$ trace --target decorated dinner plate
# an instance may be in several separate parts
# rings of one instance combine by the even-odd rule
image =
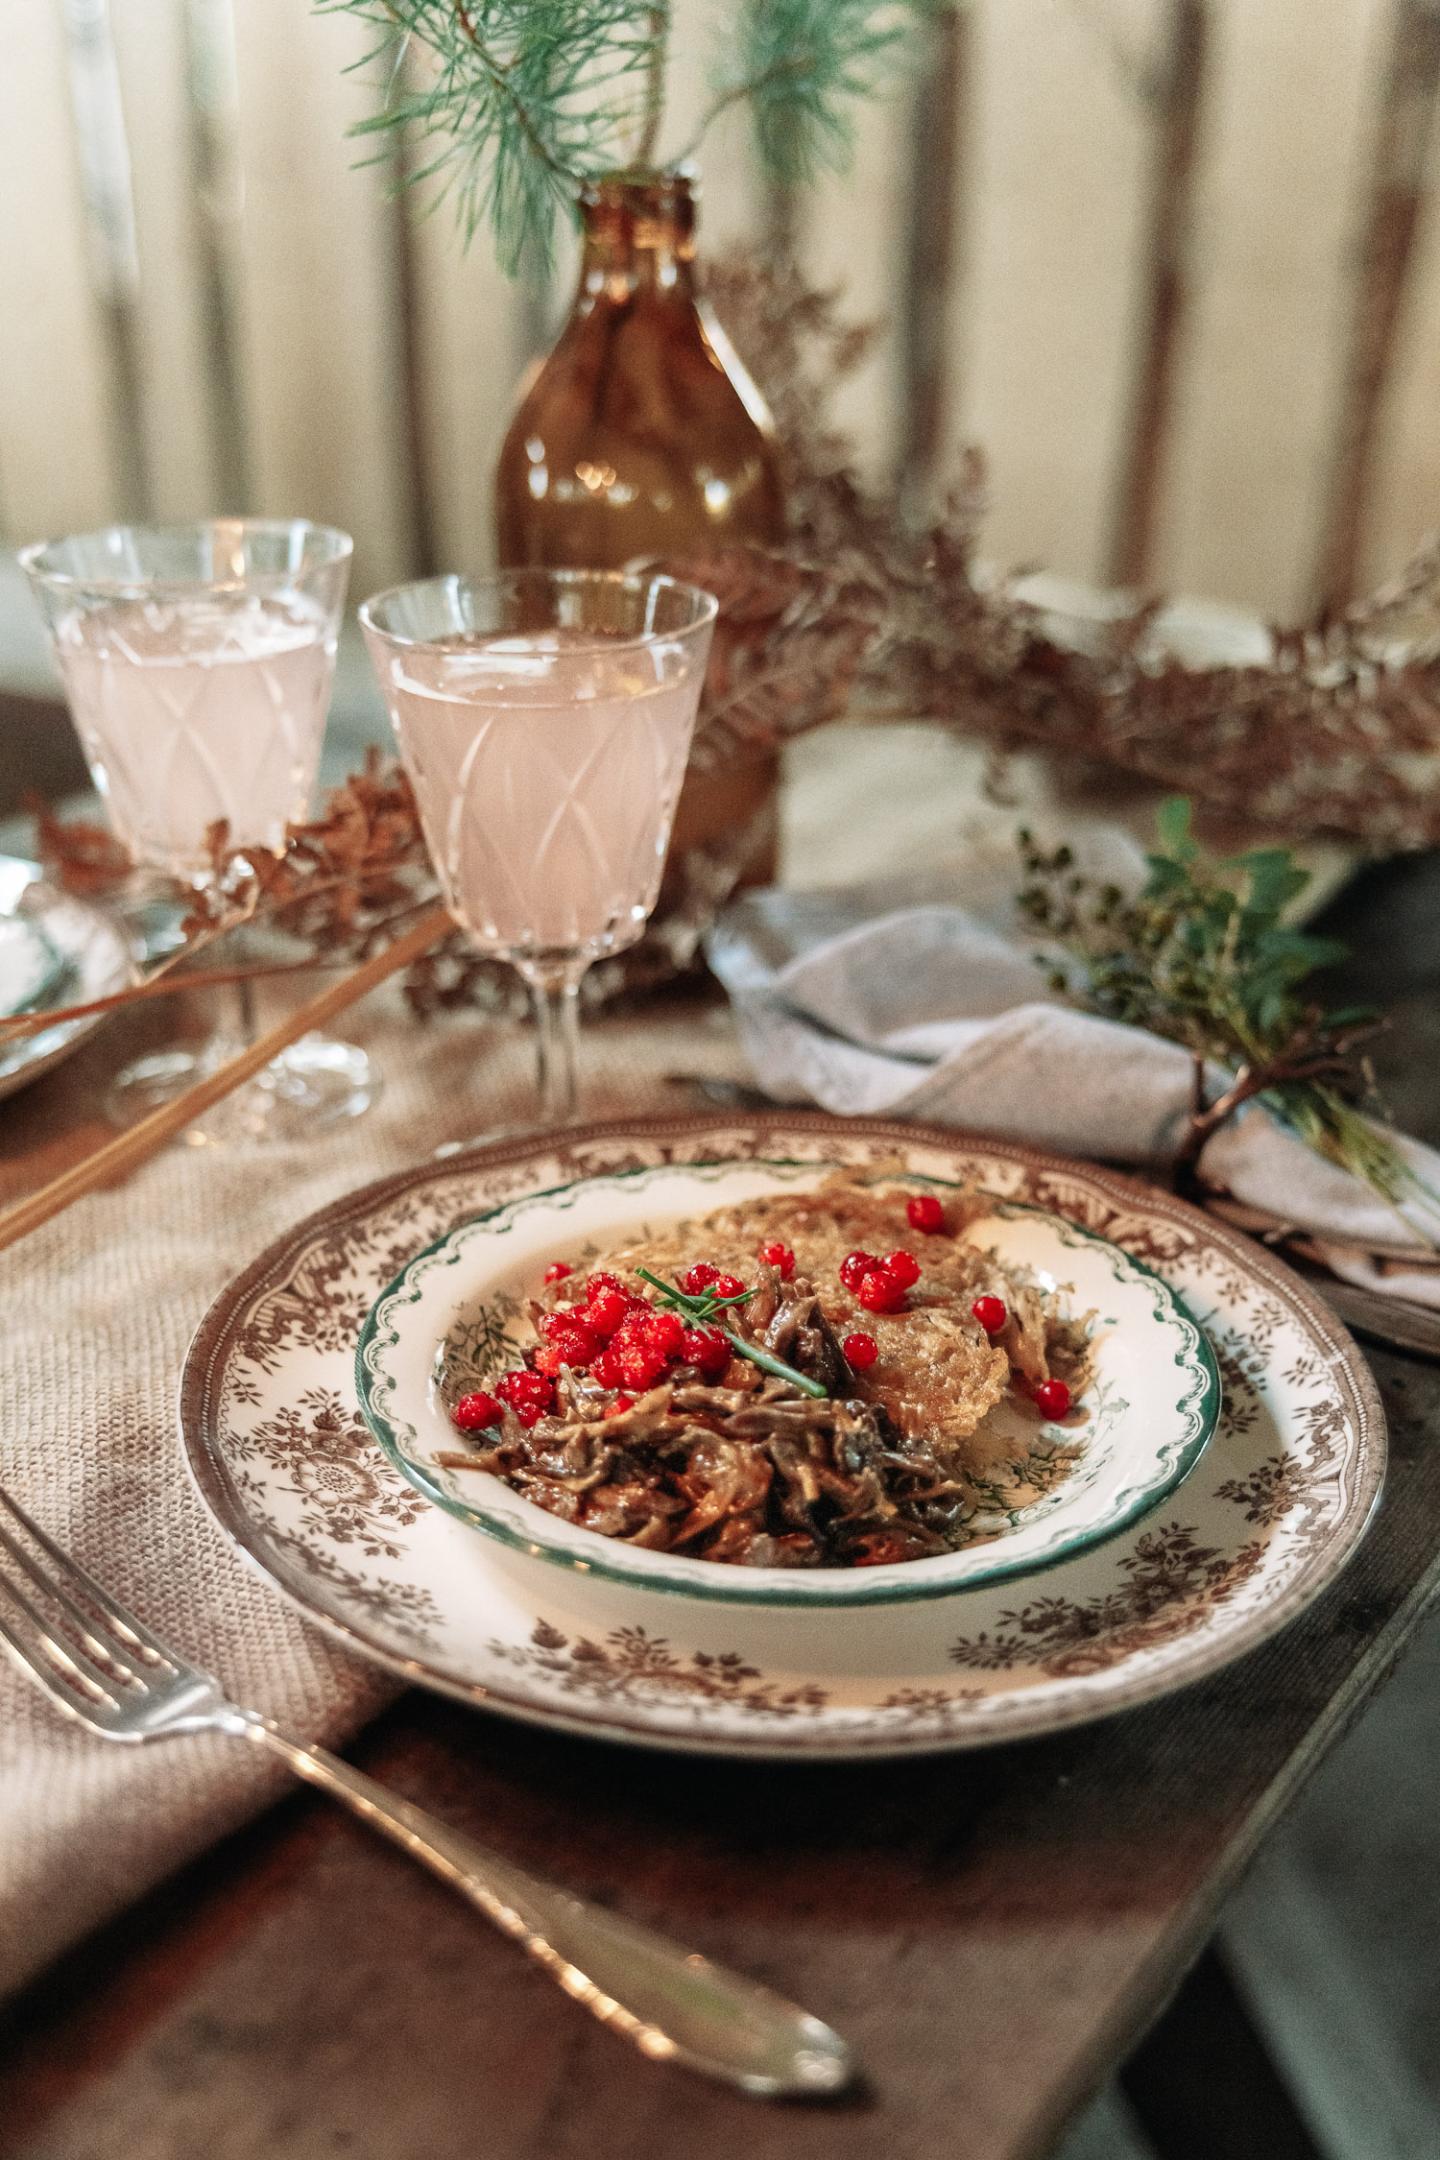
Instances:
[[[659,1117],[510,1142],[400,1174],[334,1204],[271,1246],[216,1302],[191,1345],[180,1400],[185,1451],[203,1497],[242,1552],[321,1625],[404,1678],[530,1721],[634,1743],[776,1757],[859,1756],[972,1746],[1053,1730],[1151,1700],[1212,1672],[1281,1628],[1335,1577],[1360,1540],[1380,1488],[1386,1443],[1377,1393],[1358,1351],[1321,1302],[1274,1257],[1175,1198],[1102,1171],[1024,1148],[894,1122],[781,1111],[750,1117]],[[695,1164],[775,1165],[904,1167],[913,1177],[975,1184],[1001,1209],[1035,1210],[1111,1243],[1170,1288],[1210,1342],[1224,1387],[1217,1428],[1188,1475],[1127,1525],[1031,1573],[852,1610],[728,1602],[573,1569],[482,1534],[428,1499],[384,1455],[362,1418],[354,1386],[355,1348],[374,1300],[417,1255],[469,1222],[559,1188]]]
[[[105,912],[44,883],[37,863],[0,854],[0,1015],[92,1001],[120,990],[135,977],[133,959],[124,933]],[[57,1023],[0,1045],[0,1099],[17,1091],[64,1058],[104,1022],[104,1014]]]
[[[460,1441],[449,1413],[457,1396],[485,1385],[522,1351],[526,1300],[537,1295],[548,1263],[601,1267],[614,1247],[678,1231],[697,1255],[706,1249],[698,1220],[714,1210],[812,1190],[818,1181],[815,1162],[758,1159],[660,1164],[594,1175],[512,1199],[453,1228],[409,1261],[377,1299],[360,1335],[355,1377],[361,1411],[390,1462],[427,1497],[504,1545],[577,1573],[721,1603],[804,1607],[896,1603],[1019,1576],[1083,1551],[1155,1507],[1192,1470],[1217,1426],[1221,1389],[1214,1353],[1183,1301],[1161,1275],[1092,1230],[1024,1203],[997,1199],[963,1225],[959,1241],[1022,1273],[1076,1318],[1087,1314],[1089,1374],[1083,1394],[1063,1424],[1049,1423],[1018,1397],[1003,1398],[984,1419],[986,1452],[997,1461],[956,1551],[863,1568],[738,1566],[623,1544],[556,1516],[488,1474],[455,1464]],[[943,1195],[949,1181],[930,1178],[922,1189]],[[906,1221],[897,1198],[897,1238]]]

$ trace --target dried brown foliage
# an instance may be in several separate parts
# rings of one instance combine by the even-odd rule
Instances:
[[[1144,599],[1105,625],[1062,626],[978,565],[977,547],[984,506],[982,460],[970,452],[951,496],[928,527],[908,524],[892,491],[865,486],[825,417],[830,389],[865,352],[865,335],[844,325],[837,301],[743,263],[729,265],[712,285],[729,330],[771,398],[792,463],[793,539],[778,556],[753,556],[746,603],[761,619],[769,584],[775,603],[770,631],[724,708],[729,733],[762,742],[851,709],[869,717],[926,720],[986,740],[1001,750],[1027,748],[1097,763],[1189,794],[1206,810],[1296,837],[1325,834],[1386,850],[1440,841],[1440,542],[1427,545],[1399,580],[1335,619],[1272,632],[1268,665],[1187,666],[1156,635],[1157,603]],[[807,700],[788,703],[777,694],[809,664],[825,670],[834,694],[814,682]],[[703,583],[737,576],[732,557],[688,558],[683,569]],[[796,574],[814,595],[807,611]]]
[[[967,453],[950,496],[930,524],[908,521],[893,490],[866,484],[829,417],[833,388],[866,355],[872,331],[846,320],[839,298],[739,258],[713,270],[709,294],[772,403],[788,462],[792,535],[783,550],[735,548],[675,558],[666,566],[718,593],[723,611],[698,723],[694,761],[713,769],[849,714],[929,722],[983,739],[998,752],[1035,748],[1186,792],[1201,810],[1296,837],[1325,834],[1385,850],[1440,842],[1440,542],[1423,551],[1400,580],[1336,619],[1272,633],[1268,665],[1199,667],[1183,664],[1157,634],[1155,601],[1141,601],[1104,624],[1062,625],[979,563],[985,480],[979,453]],[[299,939],[319,964],[357,964],[435,889],[408,781],[373,753],[312,822],[292,828],[283,851],[232,850],[222,827],[210,836],[216,883],[196,901],[187,924],[192,953],[235,925],[261,922]],[[729,893],[738,865],[696,858],[682,867],[683,902],[606,981],[645,984],[687,965],[706,923]],[[103,827],[61,824],[41,808],[38,846],[52,873],[77,894],[114,889],[130,871],[123,849]],[[499,999],[504,972],[475,956],[459,933],[415,968],[406,987],[417,1013]]]

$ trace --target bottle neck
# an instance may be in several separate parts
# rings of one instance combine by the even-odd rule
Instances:
[[[609,176],[586,184],[581,196],[583,242],[580,276],[582,294],[624,302],[643,292],[687,305],[695,297],[696,203],[693,180],[681,174],[654,174],[641,177]]]

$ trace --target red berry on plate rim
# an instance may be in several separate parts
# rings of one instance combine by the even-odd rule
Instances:
[[[934,1235],[945,1229],[944,1207],[938,1197],[930,1193],[913,1195],[907,1202],[906,1213],[910,1226],[924,1234]]]
[[[759,1259],[778,1270],[782,1280],[788,1280],[793,1276],[796,1262],[794,1252],[781,1241],[773,1240],[762,1245],[759,1252]]]
[[[860,1304],[868,1310],[882,1314],[894,1313],[902,1308],[905,1302],[905,1287],[885,1270],[878,1267],[863,1277],[854,1293]]]
[[[468,1432],[499,1425],[502,1417],[502,1405],[493,1395],[482,1391],[467,1393],[459,1399],[452,1412],[452,1421],[459,1430]]]
[[[877,1256],[859,1249],[850,1252],[840,1264],[838,1272],[842,1285],[853,1294],[858,1294],[861,1282],[880,1265]]]
[[[681,1288],[690,1296],[699,1296],[716,1284],[720,1276],[720,1270],[711,1263],[703,1260],[691,1265],[680,1277]]]
[[[1037,1406],[1046,1420],[1062,1420],[1071,1410],[1071,1390],[1064,1381],[1052,1378],[1039,1383],[1034,1389],[1033,1394]]]
[[[972,1315],[988,1336],[993,1337],[1001,1332],[1006,1324],[1008,1313],[1004,1301],[994,1295],[982,1295],[974,1301],[971,1309]]]
[[[842,1353],[852,1368],[857,1371],[865,1370],[875,1363],[879,1354],[878,1344],[873,1336],[863,1332],[854,1332],[845,1336],[841,1345]]]
[[[919,1279],[921,1272],[920,1264],[913,1254],[904,1249],[896,1249],[882,1263],[884,1271],[903,1288],[911,1287]]]
[[[568,1277],[574,1272],[572,1267],[569,1263],[562,1261],[555,1261],[548,1266],[544,1272],[543,1281],[547,1286]]]

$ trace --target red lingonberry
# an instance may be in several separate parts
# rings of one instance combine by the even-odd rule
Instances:
[[[496,1384],[496,1392],[505,1397],[525,1423],[525,1411],[533,1409],[536,1416],[542,1415],[553,1405],[555,1392],[553,1381],[548,1375],[522,1367],[505,1373]]]
[[[567,1361],[555,1345],[546,1344],[533,1353],[533,1362],[536,1370],[552,1378],[558,1377],[559,1372]]]
[[[587,1327],[575,1325],[552,1336],[550,1345],[556,1352],[563,1364],[578,1367],[588,1367],[600,1348],[597,1339]]]
[[[546,1286],[562,1280],[568,1277],[574,1272],[571,1264],[557,1260],[549,1265],[544,1272],[543,1280]]]
[[[617,1362],[623,1385],[641,1394],[652,1387],[665,1371],[667,1360],[664,1354],[644,1345],[628,1346],[618,1354]]]
[[[853,1294],[857,1294],[862,1280],[879,1266],[876,1256],[860,1249],[856,1249],[847,1255],[840,1264],[838,1272],[842,1285]]]
[[[911,1227],[922,1233],[931,1235],[941,1232],[945,1226],[944,1210],[941,1201],[933,1194],[925,1193],[912,1196],[907,1202],[906,1209],[907,1219]]]
[[[722,1273],[716,1276],[710,1287],[713,1295],[719,1298],[739,1298],[745,1291],[747,1286],[740,1278],[730,1273]]]
[[[591,1375],[602,1387],[619,1389],[623,1381],[619,1357],[613,1347],[607,1347],[593,1362],[590,1369]]]
[[[867,1310],[882,1314],[893,1313],[901,1309],[905,1302],[905,1287],[882,1268],[876,1268],[862,1278],[854,1295]]]
[[[790,1280],[795,1270],[795,1256],[793,1250],[777,1239],[762,1245],[759,1252],[760,1259],[777,1270],[783,1280]]]
[[[1063,1380],[1052,1378],[1041,1382],[1033,1389],[1034,1399],[1043,1416],[1050,1420],[1060,1420],[1067,1416],[1071,1407],[1071,1391]]]
[[[921,1267],[914,1255],[905,1249],[896,1249],[883,1262],[884,1269],[903,1289],[912,1286],[920,1277]]]
[[[843,1354],[853,1370],[864,1371],[874,1364],[879,1354],[878,1344],[873,1336],[863,1332],[854,1332],[845,1336],[841,1345]]]
[[[635,1398],[622,1392],[616,1395],[615,1399],[608,1405],[604,1413],[606,1419],[620,1416],[634,1407]]]
[[[680,1277],[681,1288],[690,1296],[699,1296],[716,1283],[721,1271],[711,1263],[701,1260],[691,1265]]]
[[[972,1305],[972,1315],[986,1333],[993,1338],[1005,1328],[1008,1315],[1004,1301],[997,1296],[985,1294],[977,1298]]]
[[[667,1359],[679,1353],[684,1331],[684,1323],[678,1314],[669,1308],[651,1312],[644,1325],[645,1339],[648,1345]]]
[[[475,1391],[462,1396],[456,1404],[452,1413],[452,1420],[458,1429],[468,1432],[499,1425],[502,1415],[502,1404],[492,1395],[483,1391]]]
[[[682,1340],[682,1352],[686,1361],[696,1366],[708,1377],[714,1377],[723,1372],[730,1361],[731,1347],[723,1332],[710,1326],[685,1329]]]
[[[596,1290],[590,1290],[587,1302],[580,1316],[587,1328],[598,1337],[609,1338],[620,1326],[631,1309],[631,1301],[622,1289],[603,1286]]]
[[[570,1304],[541,1315],[537,1322],[537,1329],[541,1336],[548,1340],[554,1340],[579,1328],[587,1330],[582,1308]]]

